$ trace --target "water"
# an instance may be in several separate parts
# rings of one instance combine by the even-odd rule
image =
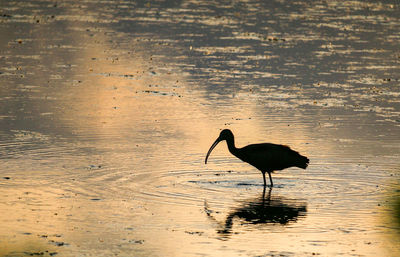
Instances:
[[[399,1],[307,1],[303,2],[283,1],[221,1],[217,3],[202,1],[149,2],[145,1],[29,1],[2,1],[0,5],[0,208],[0,256],[27,256],[40,254],[46,256],[201,256],[396,256],[400,255],[399,236],[399,149],[400,144],[399,36]],[[237,147],[260,142],[285,143],[311,159],[307,171],[294,168],[274,173],[274,189],[263,192],[261,173],[230,155],[224,143],[217,146],[205,166],[205,155],[222,128],[230,128],[235,134]]]

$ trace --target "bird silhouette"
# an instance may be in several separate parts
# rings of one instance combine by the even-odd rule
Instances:
[[[291,149],[287,146],[269,143],[253,144],[240,148],[235,148],[234,136],[230,129],[223,129],[216,140],[212,145],[207,153],[205,160],[205,164],[207,164],[207,160],[210,154],[219,142],[226,140],[229,152],[241,160],[250,164],[260,170],[263,174],[264,188],[266,185],[265,173],[268,173],[270,181],[270,186],[273,187],[273,184],[271,174],[273,171],[280,170],[291,167],[298,167],[303,169],[307,168],[309,162],[308,158]]]

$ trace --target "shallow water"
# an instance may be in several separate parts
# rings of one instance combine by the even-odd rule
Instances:
[[[399,239],[400,115],[399,38],[399,1],[305,1],[253,1],[233,2],[177,1],[168,3],[143,1],[30,1],[2,1],[0,7],[0,184],[0,256],[42,255],[47,256],[333,256],[398,256],[400,252]],[[204,165],[205,154],[223,128],[230,128],[235,134],[237,147],[259,142],[286,144],[310,158],[310,166],[305,170],[293,168],[274,173],[274,189],[263,192],[262,177],[259,171],[231,156],[223,143],[218,146]]]

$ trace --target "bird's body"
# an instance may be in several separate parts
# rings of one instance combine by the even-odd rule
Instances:
[[[208,156],[217,144],[221,141],[226,140],[230,152],[239,159],[250,164],[258,169],[262,172],[264,181],[264,186],[266,186],[265,173],[267,172],[269,176],[271,187],[273,186],[271,175],[272,171],[281,170],[291,167],[297,167],[305,169],[308,165],[309,161],[307,157],[301,155],[287,146],[269,143],[253,144],[240,148],[236,148],[233,134],[230,130],[226,129],[220,133],[220,135],[211,147],[206,156],[205,163],[207,163]]]

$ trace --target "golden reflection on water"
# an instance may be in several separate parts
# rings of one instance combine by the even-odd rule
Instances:
[[[86,70],[85,75],[76,87],[64,87],[66,92],[60,91],[60,98],[67,94],[68,98],[64,100],[67,106],[61,108],[59,116],[61,121],[69,121],[73,123],[65,126],[87,135],[91,133],[109,136],[116,134],[114,129],[118,129],[126,133],[137,133],[136,129],[140,130],[142,124],[150,123],[156,126],[158,120],[172,115],[175,109],[185,109],[180,98],[183,90],[180,86],[184,84],[184,78],[178,74],[169,72],[159,73],[156,60],[151,61],[152,58],[150,54],[135,52],[130,53],[120,52],[111,59],[108,50],[111,46],[100,44],[95,44],[89,46],[82,51],[80,57],[76,60],[77,66]],[[107,42],[108,38],[104,36],[106,38],[96,39],[100,42]],[[79,68],[75,76],[79,77],[82,72]],[[134,43],[132,51],[137,47]]]

